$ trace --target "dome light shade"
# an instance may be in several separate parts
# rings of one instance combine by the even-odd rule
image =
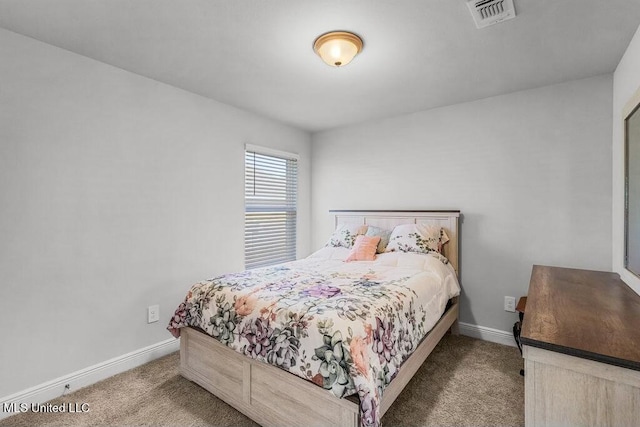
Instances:
[[[340,67],[348,64],[363,48],[363,42],[360,37],[353,33],[341,31],[332,31],[319,36],[314,43],[314,50],[326,64],[335,67]]]

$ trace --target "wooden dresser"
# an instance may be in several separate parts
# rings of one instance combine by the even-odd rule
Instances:
[[[525,426],[640,426],[640,297],[614,273],[541,266],[533,266],[521,338],[525,363]]]

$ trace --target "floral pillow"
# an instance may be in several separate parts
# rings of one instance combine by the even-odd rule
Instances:
[[[436,252],[441,253],[443,245],[450,240],[442,228],[438,226],[419,224],[408,224],[404,225],[396,226],[392,232],[385,252],[410,252],[423,253]]]
[[[388,245],[391,232],[392,231],[373,226],[369,226],[365,235],[367,236],[374,237],[376,236],[381,237],[377,247],[377,253],[383,253]]]
[[[358,235],[355,240],[355,243],[349,255],[345,261],[347,262],[356,261],[371,261],[375,260],[377,247],[380,240],[379,236],[370,237],[365,235]]]
[[[367,230],[367,225],[349,224],[343,224],[338,226],[331,236],[325,247],[342,247],[349,248],[353,247],[355,240],[358,235],[364,235]]]

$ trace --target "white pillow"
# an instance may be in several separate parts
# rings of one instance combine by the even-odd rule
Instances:
[[[414,252],[418,253],[441,252],[444,244],[450,240],[442,228],[438,226],[421,224],[408,224],[396,226],[392,232],[385,252]]]
[[[364,235],[367,230],[367,225],[351,224],[343,224],[338,226],[331,236],[325,247],[342,247],[349,248],[353,247],[355,240],[358,235]]]

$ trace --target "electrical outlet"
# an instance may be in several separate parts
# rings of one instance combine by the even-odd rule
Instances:
[[[159,305],[153,305],[148,307],[148,323],[151,323],[159,321]]]
[[[504,310],[510,312],[515,312],[516,303],[515,302],[515,297],[508,296],[504,296]]]

